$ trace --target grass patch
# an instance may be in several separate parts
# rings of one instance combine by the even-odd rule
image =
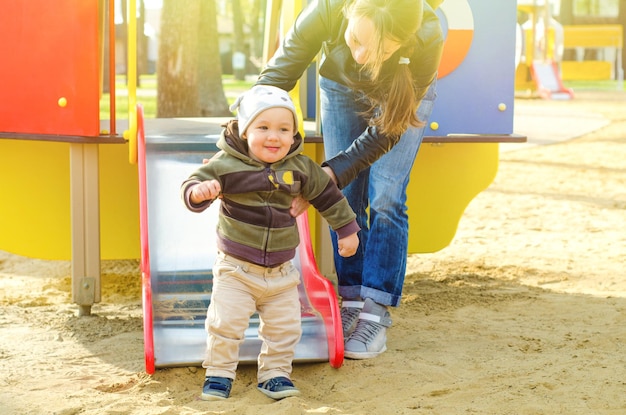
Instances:
[[[613,80],[597,80],[593,81],[563,81],[563,83],[566,87],[571,88],[575,91],[577,90],[600,91],[625,91],[624,82],[621,82]]]

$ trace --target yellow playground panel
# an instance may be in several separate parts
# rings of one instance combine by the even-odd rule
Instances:
[[[70,188],[71,168],[71,149],[75,144],[58,142],[6,139],[0,139],[0,192],[3,196],[3,202],[0,206],[0,249],[35,258],[70,260],[72,235],[71,220],[72,201]],[[138,184],[136,166],[128,163],[128,144],[107,145],[89,144],[98,148],[97,155],[99,198],[99,228],[103,259],[139,258]]]
[[[474,197],[487,188],[495,178],[498,169],[499,147],[498,143],[447,143],[442,145],[437,143],[425,143],[420,150],[412,173],[408,194],[408,212],[410,219],[410,235],[429,235],[419,239],[413,236],[409,241],[409,252],[435,252],[446,247],[452,240],[456,232],[458,224],[465,209]],[[455,175],[449,172],[456,171]]]

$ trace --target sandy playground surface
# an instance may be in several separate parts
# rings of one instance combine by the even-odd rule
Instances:
[[[516,132],[531,131],[529,143],[502,150],[500,170],[493,184],[469,204],[452,245],[437,253],[410,256],[402,306],[392,311],[394,325],[389,332],[388,351],[374,360],[347,361],[337,370],[324,363],[295,365],[293,378],[303,395],[275,402],[255,390],[255,366],[241,366],[229,401],[208,403],[198,399],[204,372],[198,368],[161,369],[150,377],[144,371],[139,269],[137,261],[103,261],[103,301],[93,307],[94,316],[79,318],[70,298],[70,262],[28,259],[0,251],[0,414],[139,414],[443,414],[517,415],[534,414],[626,414],[626,92],[580,92],[573,101],[516,100]],[[572,139],[539,146],[569,128]],[[545,125],[532,126],[528,123],[542,118]]]

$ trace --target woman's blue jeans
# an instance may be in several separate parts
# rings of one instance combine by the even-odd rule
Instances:
[[[357,216],[357,220],[361,230],[359,234],[360,244],[355,256],[345,258],[338,255],[336,234],[331,232],[334,249],[334,258],[338,279],[338,293],[343,299],[370,298],[378,304],[398,306],[400,302],[406,269],[408,242],[408,220],[406,202],[406,190],[411,170],[424,135],[425,128],[409,127],[395,146],[367,169],[363,170],[356,179],[344,188],[343,192]],[[367,128],[368,120],[359,115],[365,108],[357,93],[352,89],[320,76],[321,118],[326,160],[330,158],[346,148]],[[418,109],[418,118],[426,123],[432,112],[437,89],[434,82]]]

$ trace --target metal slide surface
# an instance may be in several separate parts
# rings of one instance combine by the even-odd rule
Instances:
[[[144,329],[146,368],[149,374],[156,368],[179,366],[199,366],[204,358],[206,339],[204,324],[211,293],[213,264],[216,256],[215,230],[219,207],[215,205],[200,214],[187,211],[180,198],[180,185],[201,162],[203,158],[210,158],[216,151],[217,135],[147,133],[144,140],[144,122],[140,120],[138,139],[142,251],[142,268],[144,311]],[[343,361],[343,341],[336,297],[332,284],[319,274],[311,249],[307,215],[297,218],[302,241],[293,263],[300,269],[303,282],[299,286],[302,309],[302,338],[297,347],[295,361],[329,361],[333,367],[340,367]],[[240,363],[256,363],[261,344],[258,334],[259,316],[253,315],[240,350]]]

